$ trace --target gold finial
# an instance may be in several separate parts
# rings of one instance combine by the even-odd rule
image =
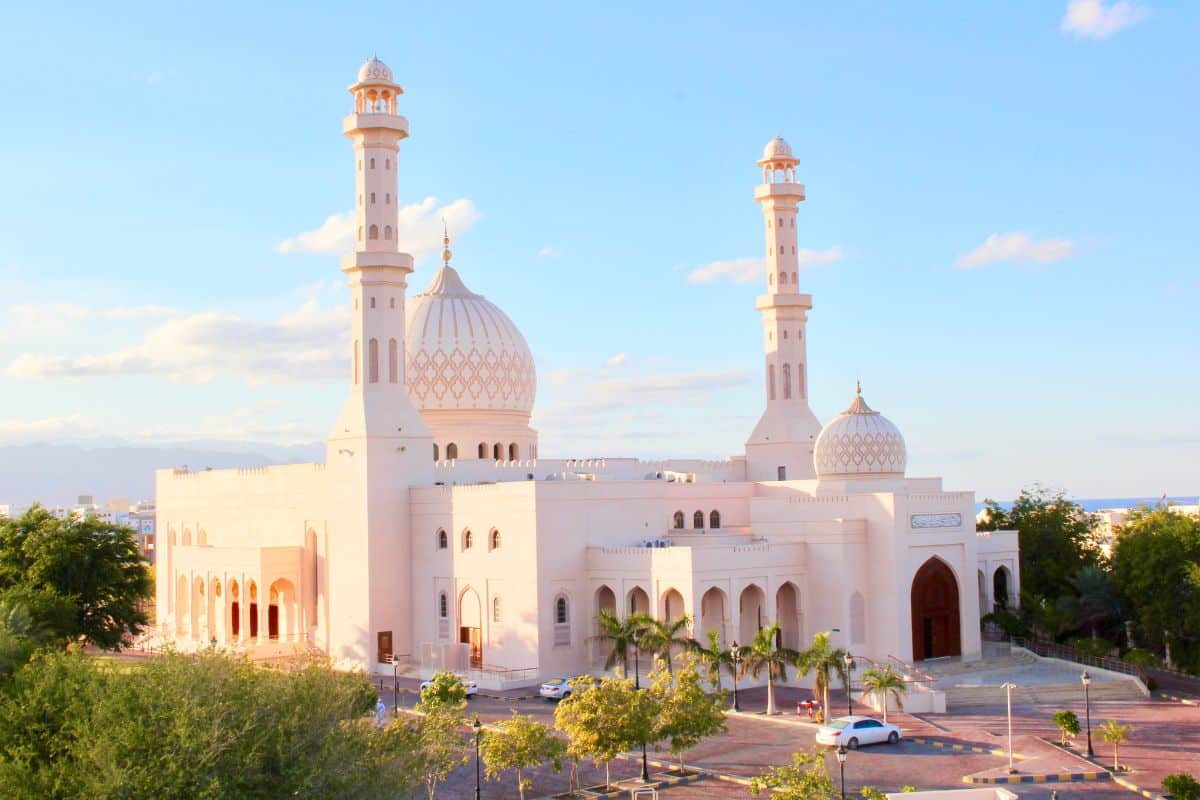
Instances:
[[[452,254],[449,248],[449,243],[448,230],[445,219],[443,217],[443,224],[444,232],[442,258],[444,265],[449,266]]]
[[[861,396],[861,381],[856,378],[856,396]]]

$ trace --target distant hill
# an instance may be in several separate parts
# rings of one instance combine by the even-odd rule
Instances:
[[[57,444],[28,444],[0,446],[0,502],[27,505],[37,501],[45,505],[67,505],[75,503],[78,495],[92,495],[99,504],[116,497],[126,497],[135,502],[142,499],[152,500],[154,495],[154,469],[185,466],[192,469],[265,466],[272,464],[324,460],[323,443],[289,446],[254,443],[217,442],[189,442],[184,444],[145,446],[117,443],[93,446]]]

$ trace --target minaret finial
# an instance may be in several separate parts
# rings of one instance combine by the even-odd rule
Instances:
[[[861,396],[861,383],[860,379],[856,378],[856,396]]]
[[[445,266],[449,266],[452,254],[449,248],[450,241],[448,235],[448,228],[445,220],[443,217],[443,226],[444,230],[442,258]]]

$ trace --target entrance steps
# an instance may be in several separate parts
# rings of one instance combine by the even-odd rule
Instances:
[[[1082,687],[1077,682],[1069,684],[1018,685],[1012,692],[1013,704],[1078,704],[1082,698]],[[1006,701],[1006,692],[1000,685],[989,685],[963,686],[947,687],[947,706],[953,708],[986,705],[1003,705]],[[1134,682],[1119,680],[1092,684],[1089,694],[1092,701],[1143,699],[1143,695]]]

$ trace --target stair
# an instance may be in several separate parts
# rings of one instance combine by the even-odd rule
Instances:
[[[1078,683],[1065,684],[1038,684],[1026,686],[1018,686],[1012,692],[1013,704],[1068,704],[1079,703],[1082,699],[1082,689]],[[1006,703],[1006,691],[999,686],[967,686],[946,687],[947,708],[961,708],[966,706],[997,705]],[[1090,688],[1090,699],[1094,701],[1144,699],[1134,681],[1114,680],[1093,683]]]

